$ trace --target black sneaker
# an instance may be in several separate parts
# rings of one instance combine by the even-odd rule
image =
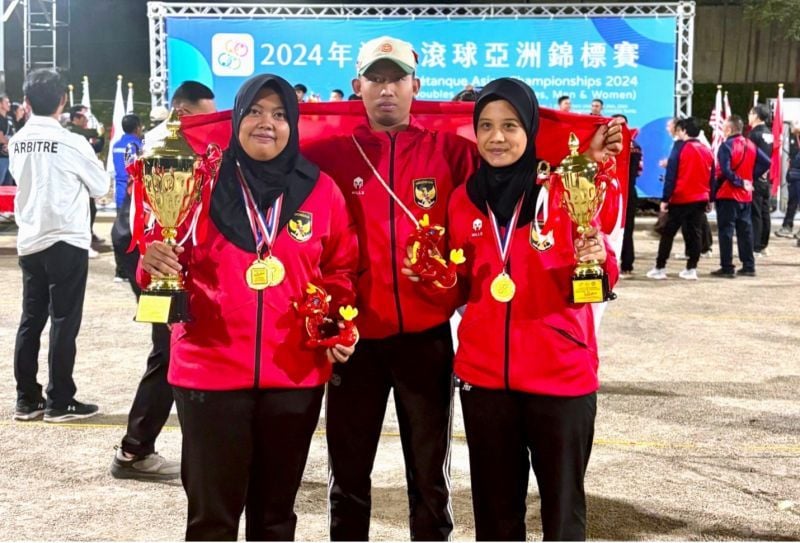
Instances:
[[[41,418],[45,411],[46,404],[44,399],[40,399],[34,402],[20,399],[16,403],[15,413],[14,414],[13,419],[19,421],[32,421]]]
[[[737,276],[754,277],[756,276],[756,271],[754,270],[749,270],[739,269],[741,270],[737,270],[736,274]]]
[[[167,460],[156,452],[141,456],[135,456],[131,458],[126,458],[120,446],[116,448],[116,452],[110,468],[110,472],[113,477],[117,479],[154,480],[173,480],[180,477],[180,463]]]
[[[722,268],[710,272],[710,275],[715,277],[730,278],[735,278],[736,276],[735,271],[729,271]]]
[[[64,409],[46,408],[44,418],[44,422],[64,422],[88,418],[98,414],[99,410],[98,406],[93,404],[85,404],[73,399]]]

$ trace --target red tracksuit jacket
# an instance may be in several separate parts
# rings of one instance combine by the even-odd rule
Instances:
[[[360,251],[357,285],[357,303],[360,313],[358,326],[362,338],[378,339],[405,332],[423,331],[448,321],[452,313],[456,292],[451,293],[452,303],[447,300],[447,295],[431,297],[429,291],[405,278],[400,272],[406,252],[406,241],[416,227],[385,190],[348,136],[319,141],[303,148],[303,154],[335,179],[346,200],[357,225]],[[448,200],[455,187],[464,183],[477,166],[477,151],[473,143],[456,135],[428,130],[412,118],[410,125],[406,130],[393,134],[373,131],[366,121],[354,130],[354,134],[369,159],[383,178],[417,219],[428,213],[432,223],[445,225]]]
[[[755,144],[740,134],[725,141],[718,152],[719,158],[716,172],[718,187],[715,199],[720,200],[726,199],[744,203],[752,202],[752,192],[742,187],[734,185],[731,180],[727,179],[721,166],[723,161],[727,161],[729,167],[733,174],[744,180],[748,180],[752,182],[755,177],[754,173],[758,151]],[[731,152],[723,151],[723,147]],[[730,156],[722,156],[726,154]]]
[[[281,284],[259,291],[250,289],[245,280],[245,272],[255,259],[255,253],[246,251],[228,241],[209,219],[207,237],[196,246],[188,246],[181,256],[192,321],[173,325],[168,381],[173,385],[200,390],[230,390],[252,388],[302,388],[318,386],[328,381],[332,370],[323,349],[308,349],[303,344],[306,338],[304,324],[292,306],[292,302],[302,298],[309,281],[321,283],[330,293],[352,292],[358,255],[356,232],[341,193],[331,178],[321,172],[313,190],[298,210],[311,216],[311,233],[290,232],[289,224],[278,232],[272,252],[286,267],[286,276]],[[144,288],[149,282],[149,277],[140,269],[140,282]],[[332,307],[352,303],[352,299],[333,300]],[[220,182],[236,183],[236,179],[220,179]]]
[[[504,389],[554,396],[578,396],[596,391],[598,387],[598,357],[592,309],[589,304],[570,304],[571,277],[576,264],[573,246],[573,225],[567,218],[558,222],[553,234],[554,245],[538,237],[530,224],[517,228],[513,236],[509,260],[510,275],[516,286],[516,293],[510,304],[493,300],[489,290],[491,281],[503,270],[488,217],[468,196],[464,185],[454,192],[449,205],[449,242],[451,246],[464,248],[467,262],[459,268],[459,283],[467,303],[458,332],[459,343],[454,368],[456,375],[466,383],[492,389]],[[614,255],[606,241],[608,258],[604,266],[612,289],[618,278],[618,269]]]
[[[673,204],[686,204],[709,201],[711,176],[713,165],[713,154],[700,140],[690,139],[685,142],[680,152],[674,191],[668,201]]]

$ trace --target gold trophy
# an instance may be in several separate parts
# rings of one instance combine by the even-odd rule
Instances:
[[[569,137],[570,155],[563,160],[555,172],[560,179],[563,186],[561,205],[577,226],[577,230],[582,239],[587,240],[586,233],[592,230],[592,223],[602,206],[605,198],[607,184],[603,176],[598,175],[598,167],[596,162],[578,152],[579,140],[572,132]],[[595,303],[613,299],[608,284],[608,279],[599,262],[594,260],[578,263],[572,277],[572,303]]]
[[[178,227],[182,225],[200,198],[204,176],[199,174],[198,169],[203,163],[180,134],[181,123],[173,109],[166,122],[167,136],[137,159],[140,163],[136,169],[139,173],[133,175],[134,183],[143,183],[146,200],[162,231],[163,242],[169,246],[175,247]],[[149,285],[140,296],[135,320],[139,322],[160,323],[184,322],[189,320],[188,294],[184,287],[181,275],[173,274],[160,277],[153,277]]]

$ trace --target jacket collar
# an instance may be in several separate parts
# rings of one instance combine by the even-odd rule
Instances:
[[[354,128],[354,134],[359,140],[370,141],[386,141],[386,136],[387,132],[377,131],[372,128],[366,115],[361,123]],[[428,130],[412,115],[410,118],[408,127],[401,131],[395,132],[395,134],[405,138],[407,134],[410,137],[420,134]]]
[[[25,125],[30,124],[42,126],[58,127],[63,128],[59,121],[54,118],[50,116],[33,115],[33,113],[26,123]]]

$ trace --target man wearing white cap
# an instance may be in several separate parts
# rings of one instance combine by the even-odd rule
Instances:
[[[410,536],[412,540],[447,540],[453,528],[449,490],[449,454],[453,350],[449,321],[453,308],[448,290],[436,295],[401,274],[408,239],[425,213],[433,224],[445,224],[448,197],[455,187],[466,181],[478,164],[474,144],[453,134],[432,132],[421,125],[410,115],[412,101],[419,91],[420,81],[415,76],[417,56],[409,42],[383,36],[363,44],[357,59],[357,78],[352,81],[353,91],[362,98],[367,115],[351,136],[328,139],[303,150],[305,154],[338,182],[357,222],[361,259],[360,274],[357,284],[360,342],[348,364],[337,364],[330,382],[326,415],[330,463],[330,535],[332,540],[368,540],[371,506],[371,474],[389,393],[393,390],[405,460],[410,508]]]

